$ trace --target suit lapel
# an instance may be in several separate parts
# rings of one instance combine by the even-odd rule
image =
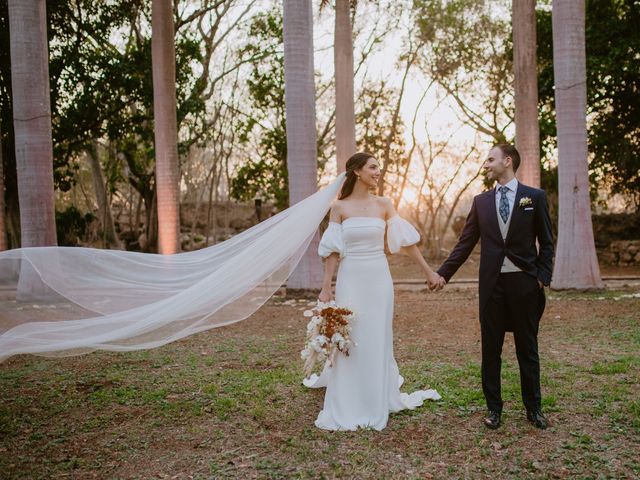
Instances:
[[[502,237],[498,221],[498,216],[496,205],[496,190],[497,189],[493,188],[486,197],[489,211],[489,218],[491,223],[491,227],[497,234],[502,241]]]
[[[514,230],[514,224],[520,221],[520,218],[522,213],[519,207],[519,203],[524,193],[524,189],[522,183],[518,182],[514,203],[512,207],[512,211],[511,218],[505,241],[505,245],[510,239],[511,235]]]

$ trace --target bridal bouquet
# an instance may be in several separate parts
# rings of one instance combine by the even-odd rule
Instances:
[[[319,301],[313,308],[304,312],[304,317],[311,317],[307,327],[306,343],[301,353],[301,357],[305,362],[304,368],[305,376],[309,377],[316,363],[328,361],[330,367],[338,351],[348,356],[350,347],[355,346],[350,337],[351,323],[353,312],[345,308],[336,306],[335,302],[323,303]]]

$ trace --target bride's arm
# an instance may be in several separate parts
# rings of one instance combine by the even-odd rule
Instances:
[[[422,255],[416,244],[413,245],[401,247],[398,253],[405,254],[414,260],[421,268],[425,274],[430,287],[435,288],[441,284],[441,278],[428,264]],[[386,220],[393,218],[397,213],[391,201],[387,198],[383,198]]]
[[[428,264],[424,258],[416,245],[415,244],[410,246],[401,248],[401,252],[407,255],[413,259],[421,268],[424,272],[426,276],[427,280],[430,285],[438,284],[441,278]]]
[[[336,270],[339,259],[339,253],[334,252],[324,259],[324,271],[322,288],[318,298],[322,302],[328,302],[333,298],[332,289],[332,282],[334,274]],[[338,205],[335,205],[331,208],[329,222],[341,223],[341,216]]]
[[[318,298],[322,302],[328,302],[333,298],[332,289],[332,280],[338,263],[339,257],[338,253],[333,253],[325,259],[324,264],[324,274],[322,288]]]

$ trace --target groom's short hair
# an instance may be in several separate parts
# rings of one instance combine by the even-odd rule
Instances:
[[[514,172],[516,172],[520,165],[520,155],[514,145],[508,144],[498,144],[494,146],[500,149],[504,157],[505,156],[511,157]]]

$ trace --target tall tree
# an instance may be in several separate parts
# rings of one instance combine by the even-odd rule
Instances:
[[[540,148],[538,116],[538,94],[536,64],[536,14],[535,10],[536,0],[512,0],[513,57],[513,62],[515,86],[515,111],[516,145],[521,156],[522,163],[518,171],[518,177],[523,183],[536,187],[540,187]]]
[[[177,139],[176,98],[176,78],[173,13],[172,0],[153,0],[152,9],[152,51],[155,137],[158,226],[158,245],[160,254],[172,254],[178,252],[180,248],[179,185],[179,173]]]
[[[48,57],[46,10],[45,0],[9,0],[8,4],[9,18],[14,129],[20,212],[21,240],[22,247],[56,245],[56,239],[53,180],[53,156]]]
[[[552,14],[554,71],[558,140],[559,217],[557,250],[553,275],[552,289],[587,289],[603,287],[596,255],[591,217],[589,187],[586,116],[586,64],[585,41],[585,0],[554,0]]]
[[[283,22],[285,79],[285,97],[287,152],[287,165],[289,180],[289,194],[291,206],[317,191],[317,141],[315,102],[312,0],[284,0]],[[288,282],[290,288],[317,288],[322,282],[322,265],[316,253],[319,239],[317,233]]]
[[[336,156],[338,173],[344,171],[346,162],[350,156],[356,152],[355,114],[354,97],[354,81],[353,48],[350,0],[336,0],[335,9],[335,27],[334,50],[335,80],[336,116],[335,134],[336,138]]]
[[[0,251],[4,251],[8,248],[7,241],[5,221],[5,199],[4,176],[4,169],[2,151],[2,136],[0,130]]]

